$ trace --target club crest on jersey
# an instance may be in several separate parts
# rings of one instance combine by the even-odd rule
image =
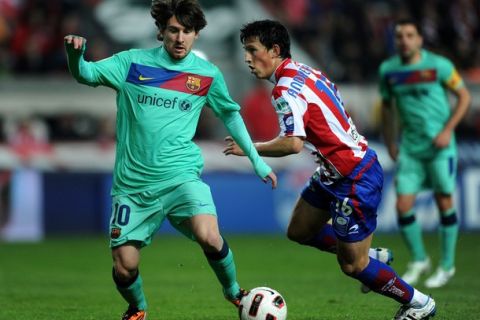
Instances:
[[[110,236],[112,239],[116,239],[120,237],[121,233],[121,229],[119,228],[113,228],[112,227]]]
[[[190,90],[194,92],[198,91],[201,87],[201,79],[193,76],[188,76],[187,79],[186,83],[186,87]]]

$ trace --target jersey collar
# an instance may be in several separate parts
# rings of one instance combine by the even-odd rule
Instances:
[[[269,81],[273,83],[274,84],[276,84],[281,76],[282,73],[285,68],[285,66],[291,62],[291,58],[286,58],[288,59],[283,60],[280,65],[279,64],[274,72],[270,77]]]
[[[160,48],[160,56],[171,64],[174,65],[184,65],[190,63],[194,56],[194,52],[193,54],[191,51],[182,59],[173,59],[166,50],[164,46],[162,45]]]

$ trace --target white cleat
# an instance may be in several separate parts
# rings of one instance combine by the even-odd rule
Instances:
[[[454,267],[447,271],[442,268],[443,267],[438,267],[434,274],[429,277],[425,282],[425,286],[428,288],[438,288],[443,286],[453,277],[455,273],[455,269]]]
[[[421,275],[428,273],[431,269],[431,265],[430,258],[427,257],[424,261],[415,261],[408,263],[407,268],[407,270],[403,276],[401,277],[404,281],[413,286],[417,283]]]
[[[393,261],[393,253],[390,249],[386,248],[378,247],[378,248],[370,249],[369,257],[370,255],[370,257],[380,261],[388,265]],[[369,287],[362,283],[361,288],[360,288],[362,293],[367,293],[371,291]]]
[[[429,297],[428,301],[423,307],[417,308],[407,305],[402,305],[395,315],[393,320],[418,320],[429,319],[435,315],[436,311],[436,306],[435,302],[433,298]]]

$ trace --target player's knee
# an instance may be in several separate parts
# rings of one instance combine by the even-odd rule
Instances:
[[[363,258],[361,258],[356,260],[345,262],[347,261],[343,261],[340,259],[338,260],[340,267],[343,273],[350,277],[355,277],[359,274],[366,268],[368,264],[368,260]]]
[[[362,271],[363,270],[356,265],[357,264],[351,263],[340,263],[340,267],[343,273],[350,277],[354,277]]]
[[[293,226],[289,226],[287,230],[287,238],[292,241],[299,243],[304,243],[307,239],[308,241],[308,236],[306,236],[305,232],[300,229],[300,228]]]
[[[202,248],[204,251],[208,251],[210,252],[218,250],[220,250],[223,242],[221,237],[218,233],[210,232],[206,232],[200,234],[196,236],[196,240]]]
[[[407,214],[408,212],[412,210],[412,204],[410,201],[406,201],[398,200],[396,204],[397,214],[400,216]]]
[[[135,278],[138,273],[138,265],[134,265],[118,263],[114,264],[113,272],[114,272],[113,276],[116,281],[116,282],[123,283],[128,282],[132,279]]]

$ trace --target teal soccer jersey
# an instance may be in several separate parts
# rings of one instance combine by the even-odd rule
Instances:
[[[450,117],[451,111],[447,95],[447,88],[455,90],[464,85],[461,78],[449,60],[426,50],[421,50],[421,60],[417,63],[405,66],[398,55],[387,60],[380,66],[380,90],[383,101],[389,101],[394,100],[399,114],[402,131],[402,138],[401,149],[405,152],[420,157],[428,157],[436,153],[433,144],[433,140],[440,132]],[[453,137],[449,147],[441,151],[450,155],[455,153],[455,138]]]
[[[112,195],[137,193],[154,188],[164,188],[199,176],[203,167],[203,160],[199,147],[192,142],[202,108],[208,104],[221,119],[229,131],[249,157],[258,175],[264,178],[271,170],[259,157],[250,139],[238,112],[240,108],[230,97],[222,74],[216,66],[191,53],[181,60],[173,60],[163,47],[148,49],[134,49],[116,54],[109,58],[96,62],[85,62],[82,57],[83,52],[76,53],[68,49],[70,71],[79,82],[93,86],[103,85],[113,88],[117,93],[117,118],[116,122],[117,146]]]

